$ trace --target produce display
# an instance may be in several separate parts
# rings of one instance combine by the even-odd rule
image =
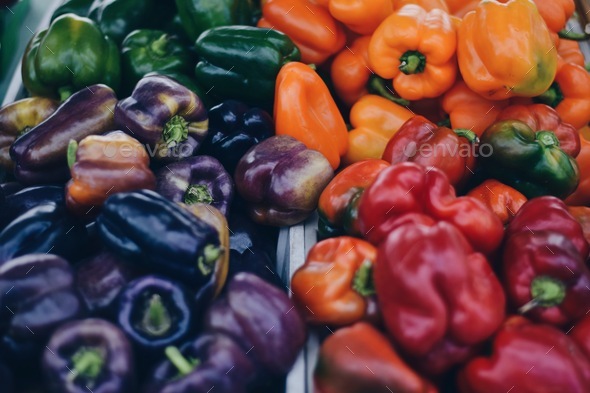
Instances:
[[[0,393],[589,393],[590,387],[590,76],[580,42],[590,39],[585,24],[588,5],[570,0],[68,0],[55,4],[19,56],[22,91],[0,107]],[[278,242],[280,233],[305,228],[304,241]],[[306,257],[281,267],[276,256],[306,250]],[[0,2],[8,12],[16,1]]]

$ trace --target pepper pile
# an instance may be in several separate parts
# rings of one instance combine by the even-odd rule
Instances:
[[[266,0],[67,0],[56,10],[47,29],[34,33],[22,59],[22,79],[29,96],[0,108],[0,347],[0,385],[7,393],[31,391],[131,393],[284,392],[285,379],[306,339],[306,325],[328,325],[314,373],[315,392],[587,393],[590,389],[590,265],[590,142],[585,138],[590,117],[590,76],[576,40],[588,38],[565,29],[575,10],[573,0]],[[291,300],[276,272],[277,228],[305,222],[316,210],[319,214],[318,242],[290,281]]]

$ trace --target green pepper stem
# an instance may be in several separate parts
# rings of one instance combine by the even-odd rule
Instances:
[[[101,373],[105,364],[105,360],[103,352],[100,348],[92,347],[82,347],[71,357],[72,365],[72,372],[69,379],[74,380],[79,376],[81,376],[88,381],[95,381]]]
[[[564,284],[559,280],[551,277],[543,276],[539,276],[532,280],[530,289],[531,291],[532,300],[520,307],[519,312],[523,314],[537,307],[552,307],[560,305],[563,301],[566,295],[566,289]]]
[[[373,280],[373,266],[370,260],[365,260],[356,272],[354,276],[352,286],[354,290],[362,296],[366,297],[374,295],[376,292]]]
[[[460,137],[466,138],[470,143],[478,143],[479,139],[477,135],[472,131],[468,129],[454,129],[455,134]]]
[[[219,246],[208,245],[204,247],[203,255],[198,258],[198,267],[203,275],[209,275],[213,270],[219,258],[224,252],[223,248]]]
[[[179,372],[180,376],[185,376],[191,373],[196,369],[201,362],[197,359],[189,359],[185,358],[180,351],[176,347],[172,346],[165,347],[165,352],[166,356],[170,362],[174,365]]]
[[[69,98],[73,93],[72,89],[69,87],[63,87],[57,90],[60,97],[60,101],[62,102]]]
[[[165,34],[163,34],[156,40],[151,43],[150,48],[151,52],[155,54],[158,57],[164,57],[167,55],[166,48],[168,44],[169,40],[168,41],[168,36],[165,32]]]
[[[445,118],[437,123],[437,126],[442,127],[452,128],[451,127],[451,122],[449,117],[445,117]]]
[[[549,89],[540,95],[534,98],[534,101],[548,105],[555,108],[564,100],[564,96],[562,90],[556,82],[553,82]]]
[[[72,138],[69,142],[67,149],[67,163],[69,168],[71,169],[75,163],[76,161],[76,155],[78,147],[78,143],[74,140]]]
[[[589,35],[586,31],[582,33],[579,33],[571,31],[571,29],[564,29],[558,32],[558,34],[559,38],[576,41],[582,41],[586,40],[590,38],[590,33]]]
[[[374,93],[395,103],[404,106],[408,106],[410,103],[410,101],[394,96],[392,92],[387,88],[386,84],[388,81],[380,77],[376,76],[372,76],[369,81],[368,88],[369,92]]]
[[[147,307],[143,316],[140,327],[145,332],[152,336],[161,336],[167,333],[170,329],[172,325],[171,317],[159,294],[153,294],[147,302]]]
[[[188,137],[188,122],[182,117],[178,115],[174,115],[165,125],[163,131],[163,141],[167,144],[168,148],[172,148],[176,146],[181,142],[185,141]]]
[[[214,200],[207,186],[203,184],[198,185],[189,185],[189,186],[184,196],[184,203],[188,205],[199,203],[211,204]]]
[[[316,64],[312,63],[306,65],[312,69],[312,70],[317,71],[317,67]]]
[[[559,140],[556,136],[552,131],[542,130],[543,131],[538,131],[535,136],[537,141],[542,145],[545,147],[558,146],[560,146]]]
[[[424,71],[426,64],[426,58],[421,52],[411,50],[404,53],[400,59],[400,65],[399,67],[400,71],[407,75],[421,73]]]

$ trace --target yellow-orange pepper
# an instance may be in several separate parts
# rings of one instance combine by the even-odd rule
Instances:
[[[469,88],[488,99],[501,100],[516,96],[532,97],[540,94],[549,88],[555,76],[557,68],[557,52],[549,32],[534,3],[530,0],[510,0],[505,5],[495,0],[481,1],[474,11],[465,15],[459,29],[457,51],[460,70],[464,80]]]
[[[354,1],[346,0],[329,0],[329,11],[333,17],[346,25],[352,31],[363,35],[373,33],[380,23],[394,11],[394,6],[395,0],[358,0]]]
[[[393,79],[394,90],[403,98],[409,100],[437,97],[450,88],[455,81],[457,70],[455,54],[457,38],[456,33],[456,24],[447,13],[439,9],[435,9],[428,12],[419,6],[410,4],[403,7],[388,17],[377,29],[373,35],[369,47],[369,58],[372,70],[385,79]]]
[[[310,149],[317,150],[327,158],[333,169],[339,168],[340,158],[346,153],[348,145],[347,127],[328,88],[321,78],[312,68],[305,64],[297,62],[292,62],[283,66],[276,79],[274,112],[276,135],[289,135],[302,142]]]
[[[481,0],[445,0],[450,13],[456,17],[463,18],[465,14],[475,9]]]
[[[541,16],[547,25],[552,34],[554,41],[556,41],[558,32],[565,28],[567,22],[573,14],[575,10],[575,5],[574,0],[534,0],[534,1]]]
[[[417,5],[421,7],[427,11],[430,11],[434,9],[439,9],[444,11],[448,13],[449,9],[445,0],[397,0],[395,7],[396,11],[406,5],[411,4]]]

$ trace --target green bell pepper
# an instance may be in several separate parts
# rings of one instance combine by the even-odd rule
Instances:
[[[495,123],[487,129],[482,136],[479,150],[480,154],[480,161],[485,170],[495,178],[515,188],[529,198],[545,195],[553,195],[563,199],[575,190],[579,181],[579,169],[576,161],[562,150],[558,139],[552,131],[534,131],[525,123],[515,120],[504,120]]]
[[[233,98],[256,104],[267,104],[274,99],[275,81],[282,66],[289,62],[301,60],[299,50],[287,35],[274,30],[245,26],[228,26],[213,28],[203,33],[196,42],[195,48],[200,59],[195,69],[196,81],[210,94],[225,99]]]
[[[72,13],[76,15],[86,17],[94,0],[67,0],[55,10],[50,21],[54,20],[60,16],[68,13]]]
[[[89,18],[96,21],[101,30],[118,44],[132,31],[144,27],[149,26],[149,21],[154,18],[155,0],[95,0],[91,6],[88,15]]]
[[[47,30],[41,31],[33,36],[24,54],[21,71],[24,85],[32,96],[43,96],[65,100],[74,92],[93,84],[106,84],[115,90],[119,87],[120,79],[120,56],[116,44],[101,32],[97,26],[92,20],[71,14],[65,14],[54,20]]]
[[[256,1],[252,0],[176,0],[177,9],[181,19],[182,24],[190,40],[194,42],[204,31],[214,27],[236,25],[255,25],[257,20],[256,15],[259,15],[259,8]]]

